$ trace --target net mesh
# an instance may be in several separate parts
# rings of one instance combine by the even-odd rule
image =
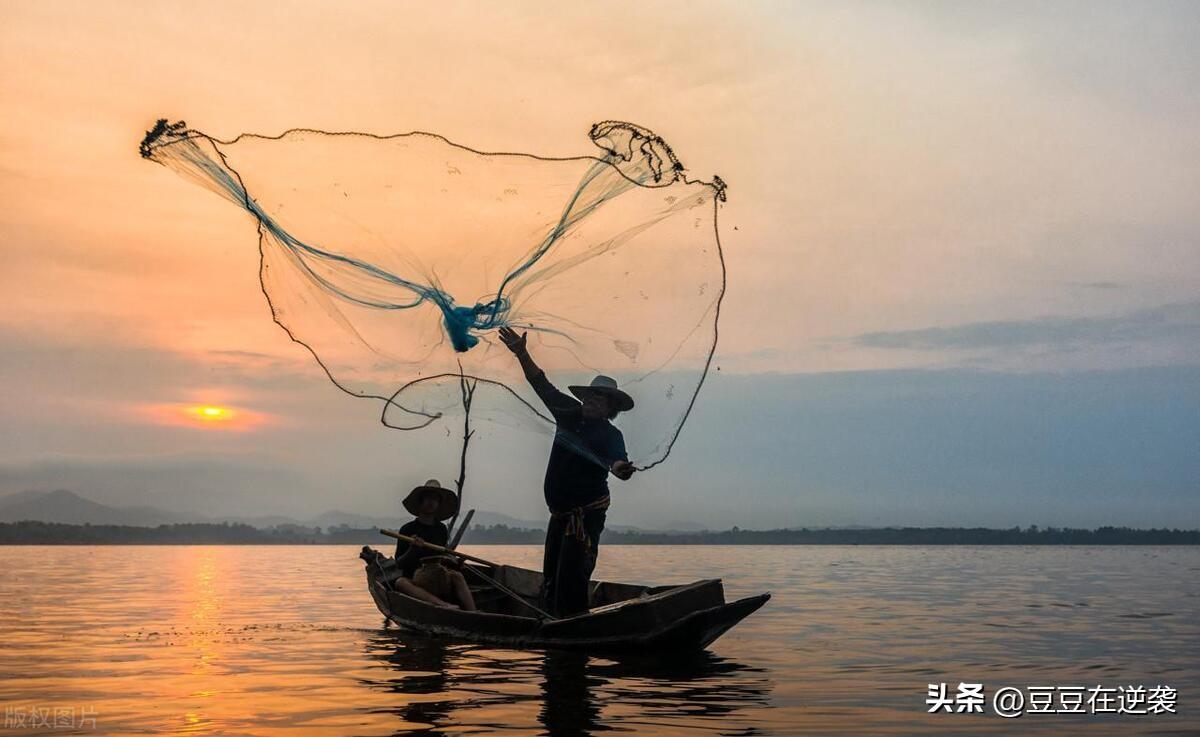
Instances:
[[[637,402],[635,410],[618,417],[632,462],[644,469],[664,461],[685,422],[713,359],[725,273],[717,223],[718,203],[724,200],[724,183],[690,179],[667,144],[648,130],[623,122],[598,123],[589,132],[599,154],[559,159],[520,153],[485,153],[421,132],[386,136],[298,129],[275,136],[247,134],[221,141],[178,123],[161,120],[144,138],[140,153],[245,209],[257,225],[261,284],[277,323],[311,352],[334,383],[345,392],[382,401],[382,421],[389,427],[414,431],[462,412],[460,376],[479,379],[471,417],[550,433],[554,425],[496,333],[504,325],[528,333],[530,352],[557,385],[586,384],[596,374],[612,375]]]

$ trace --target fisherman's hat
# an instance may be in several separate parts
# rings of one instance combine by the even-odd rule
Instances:
[[[634,401],[632,397],[618,388],[617,383],[613,378],[602,375],[597,375],[588,386],[574,385],[567,387],[579,399],[584,400],[593,395],[601,395],[611,400],[619,411],[630,411],[634,406]]]
[[[406,510],[415,516],[420,514],[420,500],[424,494],[428,493],[437,495],[439,503],[434,516],[441,521],[448,519],[456,514],[459,506],[458,497],[452,490],[442,487],[436,479],[430,479],[423,485],[415,487],[402,502]]]

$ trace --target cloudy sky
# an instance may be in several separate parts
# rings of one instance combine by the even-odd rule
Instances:
[[[137,156],[135,146],[157,117],[180,118],[217,137],[302,127],[387,133],[429,129],[475,148],[567,156],[590,154],[585,132],[595,120],[626,119],[655,129],[698,177],[719,174],[730,186],[720,217],[729,279],[715,373],[668,463],[618,488],[611,520],[638,525],[1063,524],[1200,525],[1200,45],[1200,8],[1194,3],[701,3],[508,4],[286,3],[9,3],[0,4],[0,121],[0,492],[64,487],[109,503],[144,503],[211,514],[395,513],[397,492],[430,476],[453,477],[459,449],[442,434],[391,433],[377,424],[378,407],[341,395],[275,324],[258,287],[255,233],[247,214]],[[469,473],[473,506],[530,518],[540,517],[545,439],[500,428],[480,428]],[[234,408],[236,422],[204,422],[186,409],[206,405]]]

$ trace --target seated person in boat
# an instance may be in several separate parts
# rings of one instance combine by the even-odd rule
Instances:
[[[550,512],[543,562],[543,598],[548,608],[559,616],[568,616],[588,611],[590,607],[589,580],[596,564],[599,543],[610,501],[608,483],[609,474],[627,481],[637,469],[628,460],[622,432],[611,423],[619,413],[633,409],[634,399],[618,388],[615,379],[597,375],[588,386],[568,386],[574,398],[558,390],[531,357],[527,347],[527,336],[504,326],[499,332],[500,338],[517,357],[526,379],[555,419],[556,431],[544,478],[544,496]]]
[[[438,606],[474,611],[475,605],[471,592],[461,572],[454,569],[457,562],[453,556],[443,555],[434,550],[398,539],[394,558],[401,574],[394,582],[396,589],[402,593]],[[418,540],[445,547],[448,543],[449,532],[443,521],[453,516],[457,510],[458,498],[452,491],[441,486],[437,480],[429,480],[426,484],[413,489],[403,501],[403,506],[416,518],[399,529],[400,533]]]

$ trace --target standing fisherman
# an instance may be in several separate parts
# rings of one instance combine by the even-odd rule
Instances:
[[[610,423],[619,413],[633,408],[635,402],[608,376],[596,376],[589,386],[568,386],[577,399],[563,393],[553,386],[527,351],[527,335],[505,327],[499,330],[500,338],[517,357],[527,380],[547,407],[556,422],[556,432],[545,475],[544,494],[551,516],[548,526],[543,565],[545,603],[550,610],[561,617],[588,611],[589,605],[589,581],[596,564],[599,540],[603,530],[610,501],[607,479],[609,472],[623,480],[629,479],[636,469],[628,460],[622,433]]]

